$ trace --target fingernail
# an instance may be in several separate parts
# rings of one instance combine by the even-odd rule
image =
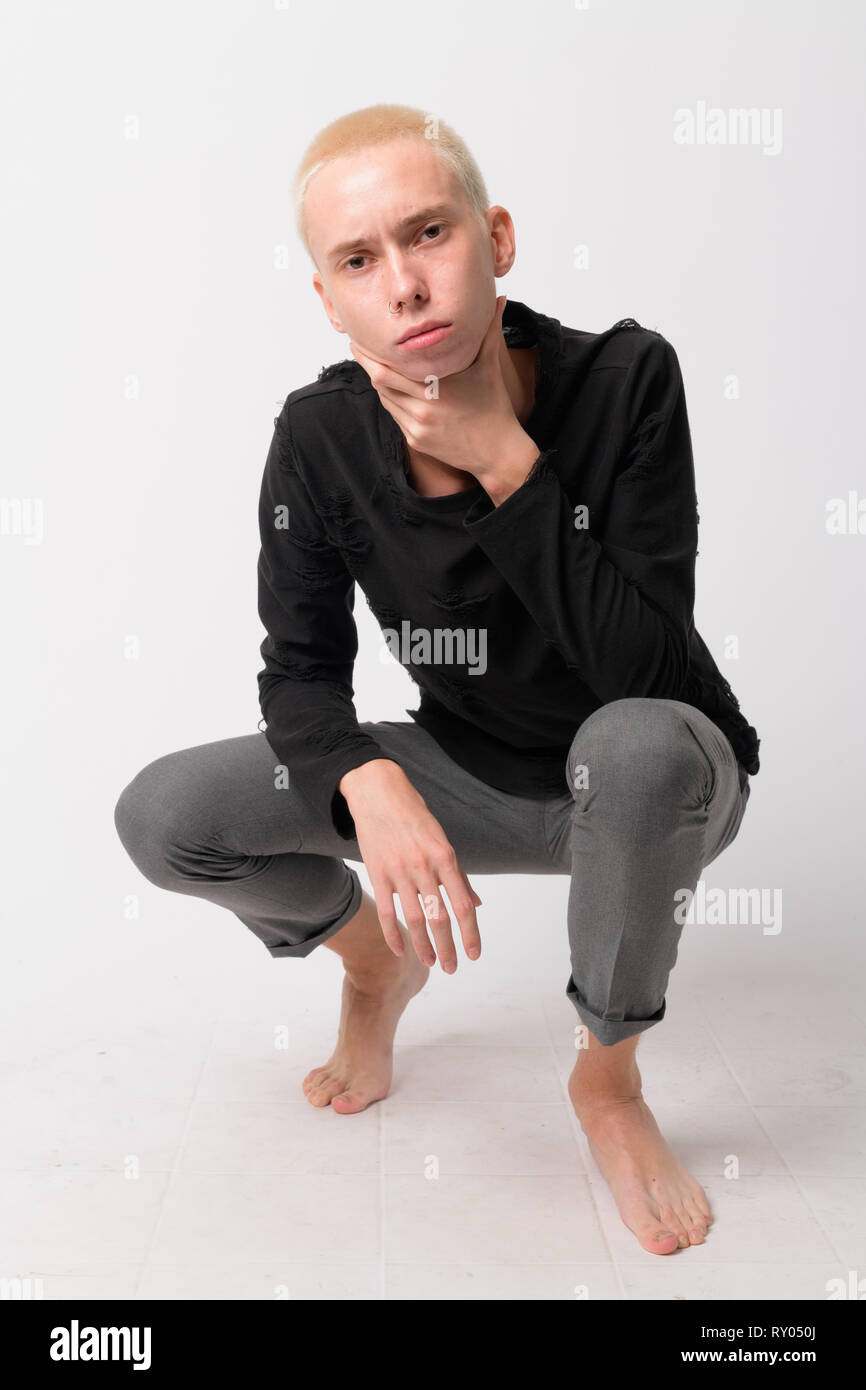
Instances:
[[[474,947],[470,947],[467,953],[470,958],[474,959],[478,958],[479,954],[478,948]]]

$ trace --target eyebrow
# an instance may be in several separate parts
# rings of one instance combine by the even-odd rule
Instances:
[[[438,216],[453,215],[453,209],[446,203],[435,205],[416,211],[401,219],[396,225],[396,229],[402,231],[417,223],[423,222]],[[335,259],[373,240],[371,236],[362,236],[339,244],[331,249],[328,253],[328,259]]]

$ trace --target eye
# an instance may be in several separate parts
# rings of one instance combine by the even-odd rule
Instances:
[[[367,257],[359,253],[345,260],[341,268],[345,270],[349,270],[360,269],[352,262],[365,261]],[[432,232],[437,234],[429,240],[439,239],[439,235],[443,229],[444,224],[440,223],[435,223],[427,226],[421,233],[421,237],[427,237],[427,234]]]

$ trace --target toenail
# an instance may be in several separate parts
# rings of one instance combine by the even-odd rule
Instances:
[[[686,1247],[689,1243],[688,1237],[684,1235],[679,1235],[678,1242],[681,1247]]]

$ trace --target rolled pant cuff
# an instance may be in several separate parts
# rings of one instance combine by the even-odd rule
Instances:
[[[352,897],[348,906],[336,921],[319,930],[316,934],[298,943],[281,945],[270,945],[266,947],[270,955],[276,958],[283,957],[305,957],[320,945],[341,930],[356,914],[361,906],[362,886],[357,873],[353,870],[349,870],[353,881]]]
[[[593,1013],[580,1001],[572,977],[565,989],[581,1020],[598,1041],[604,1046],[611,1046],[625,1039],[645,1031],[663,1019],[666,1012],[666,999],[662,1003],[660,1009],[650,1017],[643,1019],[612,1020],[603,1018]]]

